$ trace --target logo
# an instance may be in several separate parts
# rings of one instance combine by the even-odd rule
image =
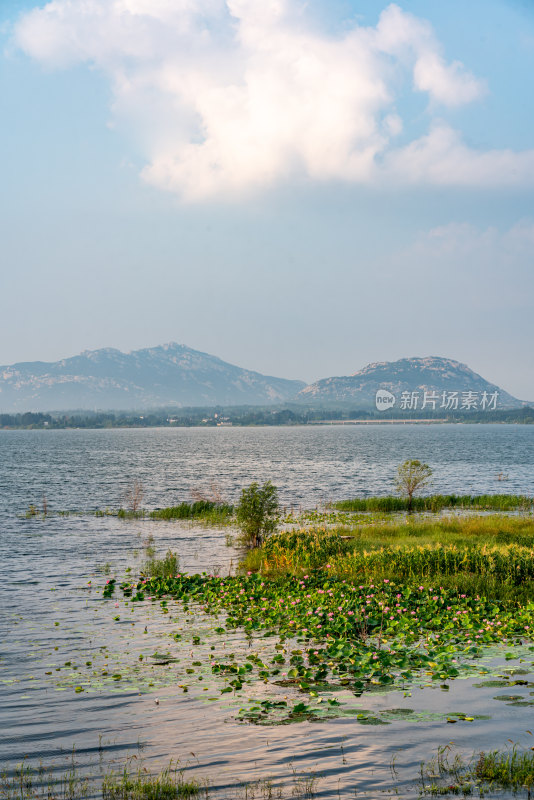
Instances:
[[[453,411],[489,411],[496,410],[499,404],[498,398],[499,394],[498,390],[493,392],[472,390],[440,391],[416,389],[412,391],[401,391],[399,400],[398,409],[404,411],[434,411],[438,410]],[[377,410],[386,411],[396,405],[397,397],[386,389],[379,389],[376,393],[375,401]]]
[[[379,389],[376,394],[375,403],[376,401],[376,407],[379,411],[383,411],[387,410],[391,408],[395,405],[396,400],[395,395],[388,391],[384,389]]]

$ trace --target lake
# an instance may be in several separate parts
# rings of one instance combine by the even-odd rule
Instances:
[[[420,684],[407,697],[401,690],[360,699],[363,708],[383,713],[397,708],[412,712],[412,719],[391,717],[389,725],[369,727],[347,718],[274,727],[249,726],[236,720],[240,699],[214,700],[210,675],[196,676],[183,691],[184,669],[194,662],[193,648],[172,638],[177,630],[187,631],[192,621],[176,607],[165,617],[158,604],[128,605],[122,597],[104,602],[99,591],[109,577],[140,565],[148,541],[162,554],[170,546],[179,553],[183,571],[225,572],[234,568],[238,556],[226,541],[228,529],[146,520],[124,520],[78,513],[62,517],[53,512],[118,508],[132,479],[143,481],[146,508],[169,505],[190,499],[190,491],[216,483],[229,501],[236,501],[240,488],[254,480],[273,480],[285,506],[311,508],[324,502],[354,496],[392,493],[396,466],[408,457],[428,461],[434,472],[433,493],[534,493],[534,426],[482,425],[395,425],[262,428],[26,431],[0,431],[0,575],[2,652],[0,662],[0,763],[11,767],[27,756],[31,762],[65,766],[74,746],[81,769],[98,769],[99,763],[122,765],[125,757],[140,754],[151,767],[177,758],[189,773],[208,777],[215,797],[230,797],[240,783],[270,776],[285,782],[289,796],[296,777],[314,772],[318,777],[316,796],[388,796],[394,788],[400,797],[417,797],[418,764],[452,739],[465,752],[505,746],[507,739],[528,744],[533,709],[492,701],[496,689],[473,688],[476,677],[454,681],[447,692]],[[507,662],[499,651],[489,652],[483,666],[493,674],[510,667],[525,669],[528,681],[534,655],[526,647]],[[445,716],[455,710],[491,718],[448,726]],[[40,508],[44,494],[51,512],[45,519],[23,517],[31,502]],[[237,652],[251,645],[240,632],[229,634],[224,646]],[[170,653],[179,660],[158,667],[149,658],[155,653]],[[212,646],[208,622],[194,618],[203,631],[204,647]],[[529,686],[517,686],[516,694],[529,698]]]

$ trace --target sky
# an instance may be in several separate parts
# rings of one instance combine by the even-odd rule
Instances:
[[[60,359],[87,349],[115,347],[125,351],[176,341],[266,374],[305,380],[351,374],[370,362],[431,355],[457,359],[519,398],[534,400],[534,4],[531,0],[408,0],[396,3],[366,0],[151,0],[2,0],[0,7],[0,274],[1,280],[0,363]]]

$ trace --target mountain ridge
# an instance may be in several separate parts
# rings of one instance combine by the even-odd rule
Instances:
[[[77,355],[54,362],[22,362],[0,367],[0,412],[81,410],[146,409],[166,406],[181,407],[300,404],[315,407],[349,406],[359,410],[386,410],[393,407],[397,410],[461,410],[470,398],[467,410],[500,408],[520,408],[524,403],[485,379],[462,362],[436,356],[416,357],[370,363],[351,375],[328,377],[307,385],[302,381],[278,378],[236,366],[210,354],[173,342],[125,352],[110,347],[84,351]],[[377,402],[377,391],[385,399],[383,407]]]
[[[306,383],[263,375],[258,372],[242,369],[217,357],[173,342],[163,345],[124,352],[114,348],[87,350],[77,355],[54,362],[22,362],[0,367],[0,410],[5,411],[22,411],[40,409],[66,410],[73,408],[89,410],[95,408],[146,408],[165,405],[190,406],[284,403],[295,395]]]
[[[427,398],[432,393],[437,393],[436,406],[443,400],[443,392],[448,393],[444,402],[449,402],[448,394],[458,392],[458,409],[464,400],[464,393],[471,392],[477,394],[480,401],[484,392],[489,395],[498,392],[499,408],[520,407],[524,403],[494,384],[489,382],[465,364],[456,360],[435,356],[405,358],[390,362],[373,362],[351,375],[326,378],[304,387],[298,394],[298,399],[304,403],[333,405],[338,404],[356,403],[356,407],[364,409],[376,406],[376,395],[378,391],[385,391],[397,396],[393,406],[399,407],[403,393],[419,393],[418,402],[411,410],[421,408],[427,392]]]

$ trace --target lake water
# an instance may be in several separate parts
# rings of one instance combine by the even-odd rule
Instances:
[[[435,471],[432,491],[443,493],[534,493],[534,426],[401,425],[242,429],[165,429],[89,431],[0,431],[0,637],[0,765],[13,766],[25,757],[61,768],[74,747],[82,769],[140,753],[152,768],[177,758],[190,773],[209,777],[214,797],[231,797],[237,784],[269,775],[286,782],[289,797],[294,776],[314,772],[318,775],[317,796],[389,796],[394,786],[400,797],[416,797],[418,764],[452,739],[465,752],[505,746],[507,738],[528,745],[533,709],[492,701],[496,689],[473,689],[475,678],[453,681],[447,694],[438,688],[415,688],[407,698],[401,691],[361,698],[362,709],[410,708],[415,718],[369,728],[349,718],[277,727],[246,726],[235,720],[240,701],[216,699],[210,675],[192,678],[184,673],[198,655],[187,637],[188,626],[206,625],[204,646],[221,647],[204,622],[188,617],[176,606],[164,617],[158,604],[126,605],[123,599],[103,602],[99,589],[111,575],[139,565],[150,536],[160,554],[170,547],[179,552],[183,571],[228,571],[237,556],[226,544],[227,530],[153,521],[121,521],[116,518],[79,515],[27,519],[23,516],[30,503],[40,506],[45,494],[50,511],[118,508],[133,478],[143,481],[146,508],[188,501],[191,490],[217,483],[229,501],[235,500],[243,484],[270,479],[278,486],[283,504],[310,508],[325,501],[359,495],[392,493],[395,467],[407,457],[427,461]],[[526,649],[507,663],[496,652],[483,666],[497,673],[505,666],[519,666],[529,672],[534,655]],[[443,717],[454,710],[492,716],[487,720],[448,725]],[[239,632],[227,636],[224,646],[236,652],[248,645]],[[156,667],[149,655],[170,652],[179,662]],[[530,699],[529,686],[514,686],[514,693]],[[170,637],[179,629],[184,631],[182,644]],[[180,687],[188,677],[188,693]],[[496,480],[502,472],[509,480]]]

